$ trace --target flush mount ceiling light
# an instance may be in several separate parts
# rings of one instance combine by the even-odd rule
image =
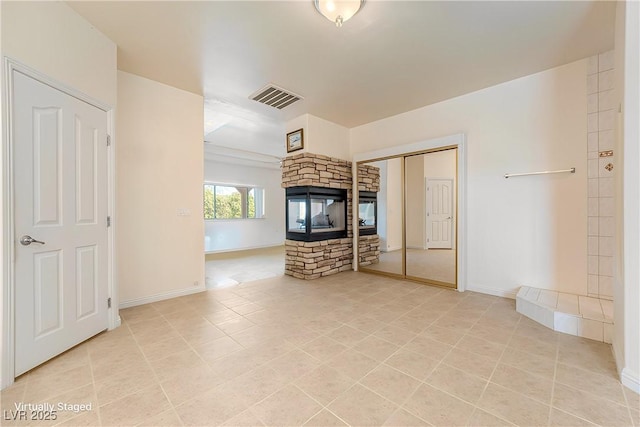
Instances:
[[[365,0],[314,0],[314,4],[317,10],[330,21],[334,22],[337,27],[341,27],[343,23],[350,19],[352,17],[362,8]]]

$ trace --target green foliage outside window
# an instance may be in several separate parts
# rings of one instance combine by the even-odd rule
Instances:
[[[214,195],[212,186],[205,185],[204,190],[204,219],[213,219],[215,214],[214,207]]]
[[[259,218],[263,217],[262,208],[257,209],[257,201],[256,192],[259,196],[263,196],[263,189],[259,188],[225,186],[210,184],[205,184],[204,189],[204,219],[226,219]]]
[[[248,203],[247,212],[247,218],[255,218],[256,216],[256,202],[254,194],[255,189],[250,189],[252,190],[248,192],[247,199],[247,205]]]

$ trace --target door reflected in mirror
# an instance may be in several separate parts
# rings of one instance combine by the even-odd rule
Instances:
[[[422,279],[438,284],[452,286],[456,286],[456,261],[455,228],[456,174],[456,149],[440,151],[405,157],[406,215],[406,277]]]

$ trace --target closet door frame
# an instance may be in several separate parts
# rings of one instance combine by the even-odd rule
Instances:
[[[358,188],[358,169],[357,165],[371,162],[396,158],[401,158],[402,198],[403,213],[402,218],[402,274],[379,272],[363,267],[362,271],[398,278],[436,285],[443,285],[429,281],[406,276],[406,227],[405,212],[406,208],[405,187],[405,157],[456,148],[457,174],[456,178],[457,184],[456,235],[456,289],[461,292],[467,290],[467,232],[467,216],[466,201],[467,197],[466,172],[466,142],[465,135],[461,133],[444,137],[427,140],[409,144],[400,145],[380,150],[355,154],[353,160],[353,188]],[[354,270],[359,271],[359,238],[358,219],[357,215],[353,215],[353,262]],[[353,191],[353,206],[358,206],[358,191]],[[451,289],[455,289],[450,286],[445,286]]]

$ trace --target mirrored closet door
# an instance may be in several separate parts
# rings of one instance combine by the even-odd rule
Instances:
[[[362,163],[379,169],[380,187],[377,193],[377,233],[380,251],[379,260],[360,260],[359,270],[405,278],[425,283],[453,288],[457,286],[457,148],[439,150]],[[366,215],[364,211],[359,216]]]
[[[376,195],[376,231],[379,238],[380,255],[378,261],[368,262],[361,261],[360,266],[365,269],[384,274],[403,277],[404,273],[404,255],[403,208],[403,158],[394,158],[367,163],[369,165],[379,169],[380,179],[380,190]],[[370,209],[363,204],[364,197],[361,192],[359,205],[360,235],[364,235],[367,219]],[[359,176],[359,180],[364,179]]]

